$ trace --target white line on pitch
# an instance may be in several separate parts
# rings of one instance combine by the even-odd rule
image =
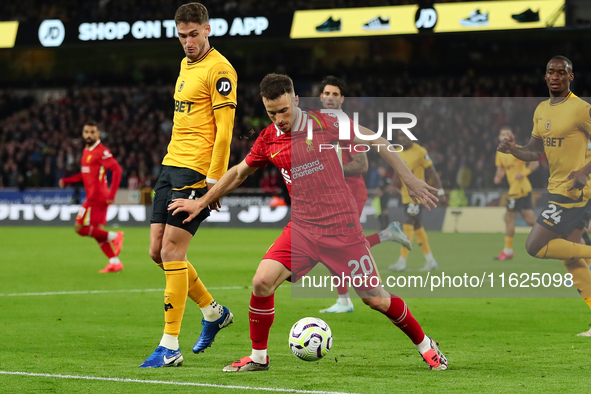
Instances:
[[[117,293],[130,293],[153,292],[163,292],[165,289],[121,289],[119,290],[91,290],[69,291],[45,292],[17,293],[10,293],[0,294],[0,297],[34,296],[68,295],[87,294],[94,294]],[[213,287],[207,288],[210,290],[232,290],[247,289],[243,286],[230,286],[228,287]]]
[[[354,393],[337,392],[327,391],[318,391],[276,388],[262,387],[255,387],[231,385],[210,384],[206,383],[182,382],[151,380],[146,380],[122,378],[92,377],[94,376],[65,375],[57,374],[35,373],[22,372],[0,371],[0,375],[13,375],[37,377],[43,377],[69,379],[90,380],[118,382],[133,383],[156,384],[186,386],[208,387],[225,389],[246,390],[254,390],[276,392],[296,393],[307,394],[356,394]]]

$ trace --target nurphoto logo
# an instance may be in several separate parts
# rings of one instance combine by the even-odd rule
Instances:
[[[374,135],[368,135],[362,134],[359,130],[359,116],[358,112],[353,112],[353,129],[355,136],[364,141],[372,141],[382,136],[384,129],[384,117],[386,120],[386,140],[392,140],[394,130],[400,130],[414,141],[418,140],[409,129],[417,125],[417,117],[411,113],[403,112],[378,112],[378,129]],[[320,112],[325,113],[338,119],[339,135],[339,140],[349,141],[351,138],[350,118],[341,110],[333,109],[321,109]],[[343,149],[347,150],[352,149],[357,152],[368,152],[372,146],[377,146],[378,151],[383,144],[358,144],[352,148],[350,146]],[[307,137],[310,141],[313,137],[313,121],[309,118],[307,126]],[[398,144],[390,144],[385,147],[390,151],[397,152],[403,151],[403,147]],[[342,149],[344,148],[330,144],[320,144],[320,151],[328,149]],[[394,123],[394,119],[409,119],[410,123]]]

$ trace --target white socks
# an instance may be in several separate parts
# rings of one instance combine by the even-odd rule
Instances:
[[[352,302],[350,298],[349,293],[344,293],[346,294],[338,294],[338,298],[337,302],[342,305],[345,306],[351,306],[352,304]]]
[[[513,249],[509,249],[505,248],[503,250],[506,255],[510,255],[513,254]]]
[[[119,264],[120,262],[119,258],[116,256],[117,257],[110,258],[109,261],[110,264]]]
[[[108,234],[108,242],[110,242],[116,239],[117,235],[117,233],[112,231],[109,231]]]
[[[218,320],[223,314],[223,307],[220,305],[215,301],[214,300],[211,304],[203,308],[200,308],[203,314],[204,319],[209,322],[212,322]]]
[[[434,257],[433,256],[432,252],[430,252],[424,255],[426,259],[427,262],[434,263],[435,261]]]
[[[390,241],[393,239],[392,234],[393,233],[389,230],[387,229],[379,232],[378,234],[380,241],[381,242]]]
[[[168,334],[163,334],[162,338],[159,344],[159,345],[171,350],[177,350],[179,349],[179,345],[178,338]]]
[[[261,364],[266,364],[267,354],[267,349],[258,350],[254,349],[252,349],[251,358],[254,362]]]
[[[429,337],[425,335],[423,341],[420,343],[415,345],[417,349],[421,355],[428,351],[431,347],[430,343],[430,339]]]

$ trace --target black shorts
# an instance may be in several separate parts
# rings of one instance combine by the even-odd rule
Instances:
[[[527,209],[533,209],[532,199],[531,196],[531,192],[524,197],[516,199],[507,199],[507,211],[514,212],[520,212]]]
[[[421,204],[410,203],[408,204],[404,204],[405,210],[407,217],[411,217],[416,219],[420,221],[422,216],[423,208]]]
[[[173,199],[179,198],[192,199],[197,199],[203,196],[207,191],[207,187],[204,181],[206,177],[198,172],[188,168],[175,167],[169,166],[164,166],[154,189],[155,193],[153,200],[151,223],[163,223],[184,229],[194,235],[203,220],[205,220],[210,214],[209,208],[206,208],[190,222],[186,224],[181,223],[189,216],[184,212],[173,216],[171,211],[167,210]],[[189,188],[201,182],[206,186],[196,188]]]
[[[573,204],[579,202],[560,195],[554,195],[550,194],[547,206],[542,212],[538,218],[537,223],[553,232],[563,235],[564,237],[568,237],[574,229],[582,229],[587,227],[591,218],[591,200],[588,201],[587,204],[580,207],[566,208],[554,203],[567,204]]]

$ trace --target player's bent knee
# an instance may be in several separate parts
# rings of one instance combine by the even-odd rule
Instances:
[[[372,297],[373,298],[362,298],[362,301],[371,308],[371,309],[380,311],[380,310],[384,309],[384,300],[385,299]]]
[[[256,296],[265,297],[271,295],[274,291],[274,286],[275,282],[274,278],[264,275],[255,275],[253,279],[253,291]]]
[[[533,257],[536,257],[537,253],[541,250],[544,245],[539,245],[538,243],[531,241],[528,239],[526,243],[526,250],[529,255]]]
[[[161,256],[161,252],[160,248],[158,248],[150,246],[149,251],[150,258],[155,262],[157,263],[161,263],[162,261]]]
[[[164,242],[159,249],[160,254],[159,256],[162,261],[181,261],[185,259],[186,251],[180,247],[176,244],[171,242]],[[153,260],[157,262],[157,260]]]

